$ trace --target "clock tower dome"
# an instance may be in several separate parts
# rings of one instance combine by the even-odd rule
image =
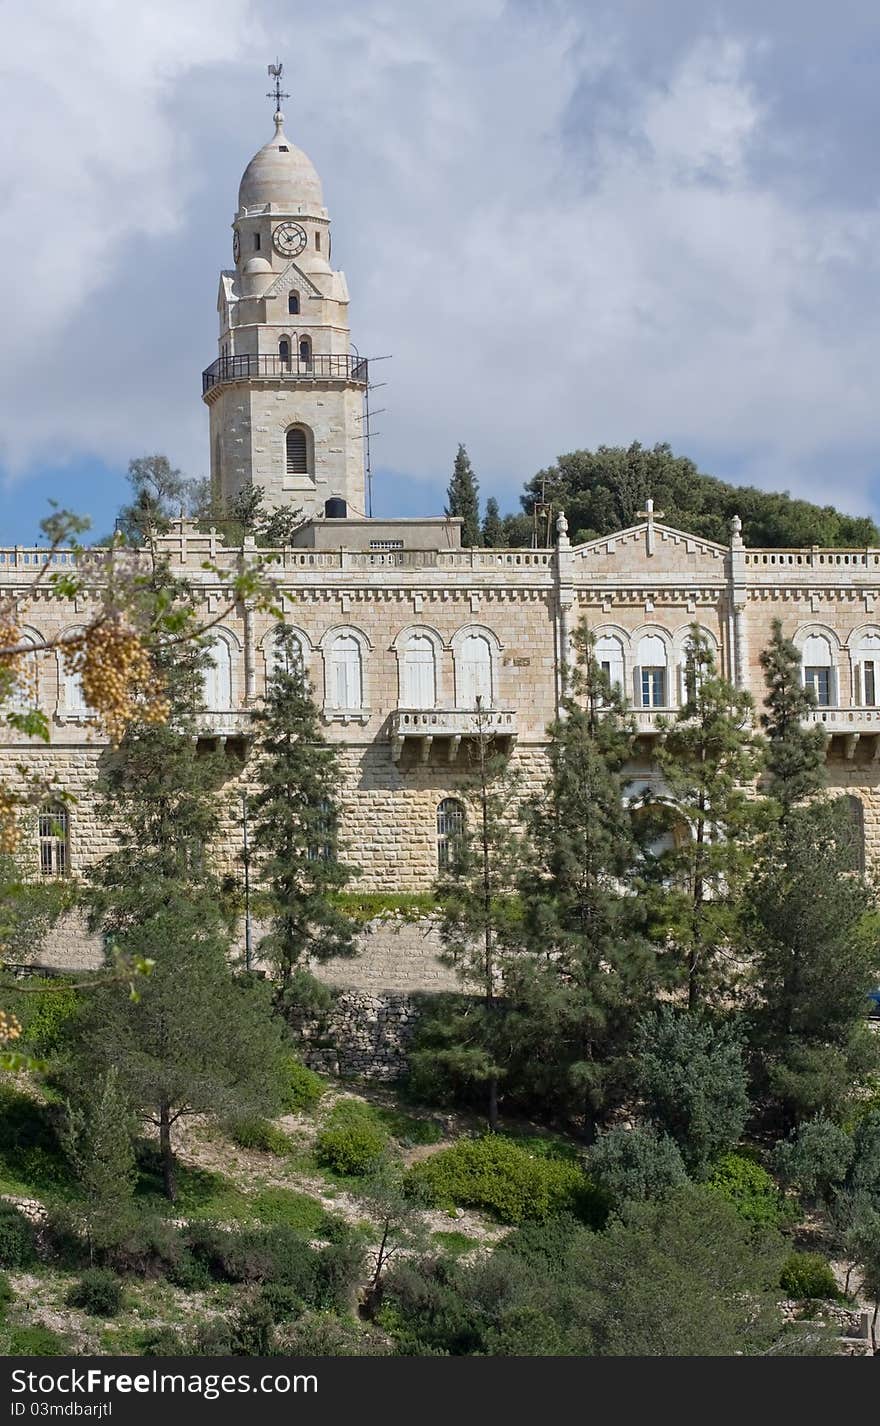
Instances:
[[[368,364],[352,350],[348,318],[348,293],[344,274],[331,266],[331,227],[318,175],[307,155],[287,138],[276,84],[275,134],[252,158],[242,177],[231,239],[234,268],[221,272],[219,292],[219,356],[203,374],[202,392],[210,414],[211,480],[215,498],[226,506],[241,492],[260,486],[268,507],[300,509],[306,516],[324,515],[327,500],[342,500],[350,517],[365,514],[363,410]]]

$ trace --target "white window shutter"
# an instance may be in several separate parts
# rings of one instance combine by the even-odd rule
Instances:
[[[641,666],[634,666],[633,677],[633,695],[635,707],[643,707],[642,686],[642,673]]]

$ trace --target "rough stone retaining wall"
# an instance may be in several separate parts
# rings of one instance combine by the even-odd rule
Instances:
[[[299,1018],[294,1024],[304,1040],[303,1058],[312,1069],[344,1077],[353,1076],[383,1080],[397,1079],[405,1072],[407,1050],[419,1013],[418,998],[403,992],[389,991],[375,994],[352,990],[342,990],[335,998],[331,1010],[323,1017],[312,1019]]]

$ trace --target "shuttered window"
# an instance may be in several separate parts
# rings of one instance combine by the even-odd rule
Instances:
[[[307,443],[305,432],[301,428],[293,427],[286,432],[286,471],[288,475],[303,474],[308,474]]]
[[[408,640],[404,651],[403,674],[402,705],[407,708],[418,709],[434,708],[436,701],[436,682],[434,648],[431,640],[426,635],[412,635]]]

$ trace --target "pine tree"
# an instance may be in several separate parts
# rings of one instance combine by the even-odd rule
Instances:
[[[105,986],[88,998],[75,1057],[81,1073],[97,1075],[115,1065],[121,1089],[139,1116],[157,1130],[165,1194],[172,1200],[176,1197],[175,1158],[172,1137],[176,1124],[194,1114],[272,1114],[278,1111],[282,1095],[285,1040],[282,1025],[272,1013],[268,986],[249,977],[236,978],[230,960],[230,935],[216,901],[206,887],[168,879],[163,883],[164,903],[153,907],[120,937],[126,952],[155,964],[136,1000],[116,986]]]
[[[161,726],[130,727],[103,775],[101,815],[114,832],[115,849],[93,869],[86,898],[91,928],[102,932],[107,949],[134,964],[152,961],[152,970],[135,999],[117,985],[106,985],[89,998],[76,1058],[82,1072],[96,1076],[115,1064],[120,1086],[136,1112],[157,1128],[165,1189],[171,1199],[175,1193],[173,1127],[184,1115],[234,1107],[265,1110],[274,1107],[281,1075],[282,1031],[272,1018],[264,987],[235,980],[230,961],[232,931],[209,850],[219,831],[219,788],[228,771],[224,753],[201,753],[194,735],[193,714],[203,653],[189,646],[157,654],[174,705],[170,722]]]
[[[470,787],[463,790],[468,803],[465,824],[450,850],[449,864],[436,886],[444,959],[456,969],[466,989],[479,995],[479,1004],[457,1020],[453,1030],[453,1043],[446,1053],[448,1069],[486,1088],[488,1128],[497,1129],[500,1088],[508,1060],[504,1012],[500,997],[504,983],[504,966],[511,944],[512,893],[516,878],[518,844],[515,832],[518,780],[510,774],[507,758],[495,747],[495,739],[479,701],[474,718],[474,776]]]
[[[518,1008],[523,1072],[541,1098],[555,1102],[563,1112],[582,1117],[588,1139],[619,1092],[634,1022],[650,1002],[656,983],[655,955],[641,931],[642,903],[625,892],[638,854],[626,800],[625,766],[633,754],[634,728],[619,690],[611,684],[595,659],[595,641],[584,625],[574,634],[578,655],[562,717],[550,727],[550,774],[546,787],[527,812],[527,842],[530,852],[519,886],[523,912],[522,938],[529,955],[517,958],[508,975],[507,991]]]
[[[272,964],[284,992],[288,989],[295,971],[311,960],[320,961],[355,954],[356,923],[344,913],[334,898],[358,871],[342,860],[338,795],[340,780],[338,751],[327,743],[321,733],[318,714],[302,666],[296,638],[282,624],[276,634],[277,663],[269,679],[263,706],[254,712],[255,738],[252,778],[257,789],[249,800],[253,819],[253,850],[270,899],[272,927],[259,948]]]
[[[447,504],[445,512],[448,517],[460,517],[463,521],[461,539],[464,547],[475,547],[481,544],[478,484],[464,445],[459,444],[452,477],[447,492]]]
[[[847,802],[824,796],[826,734],[823,725],[804,722],[816,702],[813,690],[802,683],[799,652],[775,620],[769,647],[760,655],[768,690],[761,722],[767,736],[768,806],[773,818],[764,841],[761,858],[746,895],[747,924],[758,1000],[749,1022],[757,1088],[768,1096],[782,1129],[789,1129],[814,1112],[837,1113],[874,1060],[872,1038],[864,1032],[866,994],[876,982],[878,963],[868,921],[874,902],[872,892],[858,872],[862,854]]]
[[[660,738],[655,759],[668,789],[667,800],[644,819],[645,832],[662,833],[668,844],[658,856],[646,858],[655,893],[656,933],[661,944],[669,946],[683,965],[691,1011],[713,990],[728,989],[720,969],[724,956],[730,954],[736,941],[738,900],[751,866],[756,807],[749,793],[760,766],[759,748],[751,729],[752,699],[717,674],[710,641],[697,625],[691,625],[686,652],[685,701],[674,721],[659,719]]]
[[[489,497],[486,503],[485,512],[482,527],[482,544],[489,548],[499,548],[505,545],[504,526],[500,513],[498,502],[494,497]]]
[[[746,896],[748,939],[754,955],[754,980],[759,999],[751,1017],[750,1042],[755,1053],[759,1088],[768,1092],[776,1108],[781,1126],[786,1131],[814,1113],[838,1114],[858,1083],[877,1062],[877,1045],[863,1021],[868,992],[877,982],[878,959],[873,916],[875,895],[856,871],[857,857],[849,809],[843,799],[821,798],[805,806],[789,810],[783,834],[772,839]]]
[[[759,656],[768,691],[760,721],[768,739],[765,757],[769,793],[780,804],[783,819],[795,805],[819,791],[825,785],[825,763],[826,731],[821,723],[805,726],[805,718],[816,705],[815,690],[804,684],[801,674],[801,656],[795,644],[783,636],[781,621],[773,620],[771,643]]]
[[[130,460],[128,470],[128,478],[134,496],[130,504],[121,506],[115,527],[130,543],[138,545],[151,541],[168,530],[172,521],[179,518],[188,511],[195,496],[196,484],[173,467],[165,455],[157,454]]]

